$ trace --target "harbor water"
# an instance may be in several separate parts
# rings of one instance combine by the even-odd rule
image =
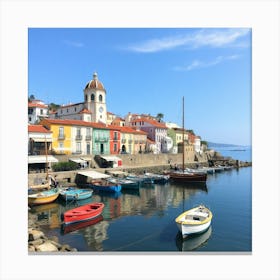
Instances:
[[[136,191],[123,191],[118,194],[94,193],[91,198],[83,201],[66,203],[59,199],[53,203],[31,207],[31,212],[37,215],[39,224],[47,236],[57,236],[60,244],[68,244],[81,252],[176,252],[180,251],[211,252],[252,252],[252,167],[244,167],[244,168],[228,170],[208,175],[206,186],[201,187],[194,185],[184,186],[170,182],[163,185],[158,184],[143,186]],[[199,204],[203,204],[210,208],[213,214],[211,227],[204,233],[183,240],[175,222],[175,218],[182,212]],[[102,216],[87,222],[63,227],[61,223],[61,214],[67,210],[94,201],[106,204]],[[239,159],[243,161],[251,161],[251,151],[248,147],[244,150],[228,149],[221,151],[224,156],[231,156],[235,159]]]

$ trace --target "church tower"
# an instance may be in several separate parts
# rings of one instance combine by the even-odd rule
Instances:
[[[91,113],[91,121],[94,122],[101,122],[105,124],[106,124],[107,120],[106,96],[106,91],[101,81],[98,80],[98,77],[96,71],[93,75],[93,79],[86,84],[84,91],[84,100],[85,106]]]

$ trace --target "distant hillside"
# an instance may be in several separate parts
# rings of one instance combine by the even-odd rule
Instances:
[[[241,145],[230,144],[218,143],[210,142],[206,142],[208,143],[208,147],[218,148],[227,147],[241,147]]]

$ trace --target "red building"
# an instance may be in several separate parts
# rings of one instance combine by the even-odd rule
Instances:
[[[110,130],[110,154],[119,154],[120,150],[120,128],[119,126],[109,125],[108,127]]]

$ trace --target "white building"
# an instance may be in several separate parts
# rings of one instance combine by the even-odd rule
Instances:
[[[41,118],[44,118],[48,117],[48,106],[43,102],[39,100],[33,100],[30,102],[28,102],[28,123],[30,124],[34,124],[39,122]]]
[[[102,83],[98,78],[97,73],[93,73],[93,79],[89,81],[86,85],[84,89],[84,101],[79,103],[74,104],[70,104],[62,106],[54,113],[50,114],[50,118],[67,119],[80,120],[90,122],[98,122],[106,124],[107,122],[107,116],[106,95],[106,91]]]

